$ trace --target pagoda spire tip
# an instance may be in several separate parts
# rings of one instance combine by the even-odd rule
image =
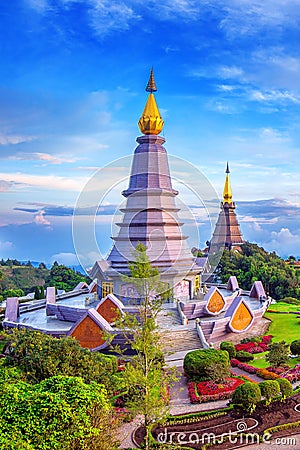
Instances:
[[[152,93],[157,91],[156,83],[155,83],[153,67],[152,67],[150,71],[150,74],[148,82],[145,90],[148,92]]]

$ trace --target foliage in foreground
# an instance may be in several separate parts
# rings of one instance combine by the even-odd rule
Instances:
[[[38,384],[32,385],[22,381],[9,382],[0,378],[0,413],[1,417],[0,428],[0,448],[7,450],[88,450],[112,450],[116,448],[111,430],[112,426],[112,418],[106,391],[104,386],[95,383],[85,384],[81,378],[57,376],[48,379]]]
[[[117,369],[117,361],[116,357],[108,356],[85,349],[81,347],[77,340],[71,337],[64,337],[57,339],[38,331],[23,329],[13,329],[4,336],[10,341],[7,350],[7,355],[4,362],[5,366],[12,366],[16,367],[23,372],[27,380],[32,383],[37,383],[47,378],[57,375],[74,376],[78,376],[83,378],[84,382],[89,383],[93,381],[104,384],[110,394],[114,387],[115,374]]]

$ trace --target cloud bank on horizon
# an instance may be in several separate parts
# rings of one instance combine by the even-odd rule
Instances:
[[[254,0],[162,0],[159,5],[155,1],[127,0],[17,0],[13,3],[4,1],[0,6],[2,47],[0,82],[0,191],[2,203],[0,226],[0,250],[3,257],[51,261],[60,254],[61,262],[75,261],[71,229],[72,212],[78,195],[92,173],[112,160],[132,153],[138,133],[137,123],[147,98],[144,90],[150,68],[153,64],[159,90],[156,97],[165,122],[164,135],[168,152],[187,159],[204,173],[221,196],[226,162],[230,162],[232,186],[239,219],[244,237],[284,256],[292,254],[300,258],[300,183],[299,179],[300,155],[300,89],[299,84],[300,62],[300,5],[298,0],[266,0],[262,2]],[[106,206],[99,224],[103,248],[109,249],[111,232],[109,221],[117,204],[122,200],[120,196]],[[197,214],[197,204],[193,210],[200,226],[201,246],[210,238],[210,229]],[[88,217],[88,205],[83,217]]]

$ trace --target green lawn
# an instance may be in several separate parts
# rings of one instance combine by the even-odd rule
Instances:
[[[267,334],[273,335],[273,342],[278,342],[284,340],[288,343],[291,343],[293,340],[300,339],[300,327],[299,320],[295,314],[285,314],[267,313],[263,316],[272,321],[268,329]]]
[[[263,316],[272,321],[270,325],[266,334],[270,334],[274,336],[273,337],[272,342],[278,342],[283,340],[289,343],[297,339],[300,339],[300,327],[299,320],[295,314],[285,314],[267,313]],[[248,363],[255,367],[260,368],[264,368],[270,365],[265,359],[267,352],[266,352],[253,355],[256,358]],[[271,305],[270,309],[276,310],[275,307],[282,311],[287,311],[287,309],[279,309],[289,307],[291,311],[295,311],[299,310],[299,307],[283,303],[281,304]],[[288,364],[292,367],[300,363],[300,357],[295,358],[291,358]]]
[[[299,311],[300,313],[300,305],[296,305],[290,304],[283,302],[279,302],[275,304],[271,304],[269,307],[270,310],[277,311]]]

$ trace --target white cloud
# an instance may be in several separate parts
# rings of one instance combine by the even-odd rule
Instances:
[[[235,66],[224,66],[219,68],[219,75],[221,78],[228,79],[240,79],[244,74],[243,69],[239,67]]]
[[[269,219],[261,217],[262,218],[258,218],[246,215],[244,216],[243,217],[240,213],[239,216],[239,221],[243,223],[254,223],[256,227],[260,225],[261,224],[274,224],[278,222],[278,218],[276,217]]]
[[[262,102],[286,102],[286,101],[298,104],[300,104],[300,99],[298,95],[288,91],[275,90],[267,91],[263,92],[258,90],[254,90],[250,95],[250,99],[251,99]]]
[[[279,143],[288,142],[291,140],[290,139],[287,135],[282,133],[278,130],[271,128],[264,128],[260,130],[259,135],[260,139],[268,143],[276,144]]]
[[[44,217],[45,212],[44,210],[40,210],[36,216],[35,215],[34,222],[38,225],[48,225],[52,224]]]
[[[42,161],[48,164],[54,164],[71,163],[75,162],[80,158],[73,157],[69,157],[58,155],[57,156],[51,155],[47,153],[37,152],[33,152],[29,153],[19,153],[13,156],[7,158],[7,159],[14,160],[25,160]]]
[[[0,173],[0,180],[2,180],[11,183],[19,183],[23,185],[23,187],[32,187],[44,189],[59,190],[73,191],[78,192],[82,186],[86,183],[87,179],[83,177],[71,178],[53,175],[37,175],[22,173]]]
[[[78,265],[78,260],[76,254],[67,252],[60,252],[62,253],[58,253],[51,256],[51,262],[52,264],[55,260],[56,261],[60,264],[63,264],[68,266],[77,265]]]
[[[8,181],[2,180],[0,180],[0,192],[4,192],[8,191],[12,187],[14,183]]]
[[[12,135],[1,133],[0,134],[0,145],[14,145],[22,143],[31,141],[35,139],[37,138],[35,136],[17,135]]]
[[[0,251],[4,251],[8,249],[11,249],[13,247],[13,243],[9,241],[0,241]]]
[[[268,241],[262,244],[267,250],[272,251],[274,250],[281,255],[286,256],[292,254],[297,257],[300,257],[300,230],[295,232],[291,232],[289,228],[281,228],[279,232],[273,231],[271,233],[271,240]]]

